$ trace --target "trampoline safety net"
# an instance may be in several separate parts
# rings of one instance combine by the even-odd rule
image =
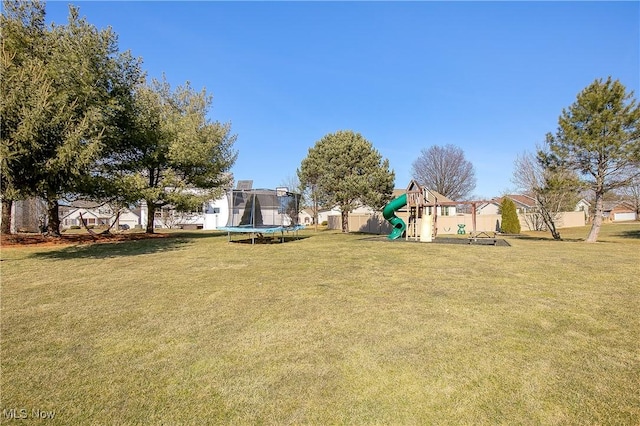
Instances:
[[[245,228],[258,230],[263,229],[297,227],[300,198],[300,194],[265,189],[240,190],[236,189],[231,191],[229,199],[229,217],[226,228]]]

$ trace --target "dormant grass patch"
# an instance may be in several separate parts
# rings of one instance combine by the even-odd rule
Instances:
[[[640,224],[605,225],[598,244],[581,243],[588,229],[563,230],[564,241],[552,241],[544,233],[509,238],[510,247],[392,242],[366,235],[307,231],[302,239],[283,244],[255,245],[228,243],[226,235],[211,233],[177,233],[168,238],[73,246],[3,248],[1,255],[1,310],[2,422],[24,414],[33,420],[36,412],[55,413],[49,424],[304,424],[640,424],[640,280],[639,276]]]

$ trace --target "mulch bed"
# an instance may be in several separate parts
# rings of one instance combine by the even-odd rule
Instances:
[[[69,245],[103,243],[109,243],[157,238],[165,238],[171,236],[166,234],[127,233],[109,234],[98,234],[94,236],[89,234],[69,234],[58,237],[35,234],[18,233],[20,234],[0,235],[0,244],[3,248],[8,247],[21,247]]]
[[[413,239],[406,240],[405,238],[401,238],[394,240],[390,240],[384,235],[375,235],[377,236],[366,237],[362,240],[370,240],[387,242],[396,244],[405,243],[412,244],[410,243],[431,244],[436,243],[447,244],[470,245],[470,241],[468,238],[444,237],[439,236],[433,239],[431,243],[423,243]],[[509,242],[503,239],[497,238],[479,238],[475,241],[471,242],[474,245],[482,245],[501,246],[508,247],[512,245]]]

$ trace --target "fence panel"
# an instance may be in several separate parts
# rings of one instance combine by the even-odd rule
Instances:
[[[389,234],[392,230],[392,226],[383,217],[381,213],[376,212],[372,214],[349,214],[349,231],[354,232],[359,232],[377,234]],[[438,216],[436,219],[437,235],[456,234],[463,224],[462,230],[467,234],[473,231],[473,218],[471,214],[461,214],[454,216]],[[494,232],[500,230],[501,215],[488,215],[476,215],[476,232]],[[584,212],[561,212],[556,222],[558,228],[585,226]],[[328,216],[328,229],[341,229],[341,215]],[[529,231],[531,220],[519,215],[522,231]],[[398,216],[408,224],[408,218],[406,212],[398,212]],[[420,230],[422,218],[417,220],[417,229]]]

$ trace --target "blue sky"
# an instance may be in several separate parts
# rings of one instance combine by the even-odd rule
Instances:
[[[239,156],[232,170],[236,179],[253,179],[254,187],[273,188],[291,179],[310,148],[325,135],[342,129],[360,132],[389,162],[396,175],[396,187],[405,188],[411,178],[411,165],[425,147],[450,144],[460,147],[476,170],[478,198],[496,196],[512,188],[511,179],[515,157],[543,142],[546,132],[555,131],[561,110],[574,102],[578,93],[596,79],[612,76],[638,95],[640,91],[640,2],[161,2],[68,2],[48,1],[47,20],[65,23],[68,3],[79,6],[81,15],[98,28],[112,27],[119,36],[119,47],[143,58],[143,66],[149,77],[165,76],[174,87],[189,80],[195,89],[205,88],[214,96],[210,119],[231,123]]]

